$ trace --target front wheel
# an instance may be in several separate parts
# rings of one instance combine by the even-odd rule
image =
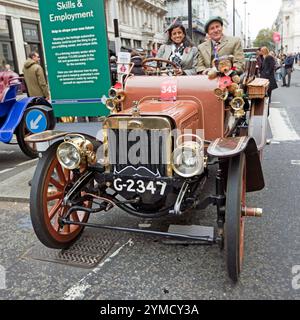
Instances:
[[[74,172],[63,168],[60,164],[56,156],[56,152],[58,145],[62,142],[57,142],[50,147],[39,161],[32,183],[30,199],[30,209],[32,224],[35,232],[40,241],[47,247],[57,249],[64,249],[69,247],[80,235],[84,228],[76,225],[65,225],[62,229],[59,223],[59,218],[65,214],[71,207],[63,205],[63,200],[67,192],[74,184],[76,180]],[[81,212],[73,212],[70,217],[70,221],[87,223],[88,219],[88,213],[79,211]],[[83,206],[90,208],[92,204],[91,202],[84,202]]]
[[[246,167],[245,154],[241,154],[231,159],[229,165],[226,197],[225,230],[225,245],[228,274],[231,280],[236,283],[238,281],[242,266],[244,251],[244,242],[245,220],[242,211],[246,204]]]

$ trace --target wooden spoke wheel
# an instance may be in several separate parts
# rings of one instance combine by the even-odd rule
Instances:
[[[245,218],[243,215],[242,210],[246,205],[246,167],[245,154],[242,154],[231,159],[229,165],[227,187],[226,197],[225,232],[225,245],[228,274],[231,280],[236,283],[238,281],[242,266],[244,251]]]
[[[30,133],[26,127],[25,119],[22,119],[22,120],[16,130],[16,136],[18,144],[23,153],[29,157],[35,159],[33,158],[37,158],[38,154],[37,148],[35,143],[30,143],[25,141],[25,138],[33,134],[31,133]]]
[[[40,241],[46,246],[50,248],[61,249],[69,247],[80,235],[84,227],[72,225],[65,225],[62,229],[57,220],[64,215],[70,208],[69,206],[63,206],[63,200],[65,195],[75,182],[74,173],[69,170],[63,169],[57,159],[56,154],[57,146],[62,142],[58,142],[53,145],[47,150],[38,164],[32,183],[30,202],[30,206],[31,218],[34,230]],[[87,222],[89,217],[87,213],[78,211],[72,213],[69,220],[76,222]],[[91,208],[92,203],[88,201],[81,205]]]

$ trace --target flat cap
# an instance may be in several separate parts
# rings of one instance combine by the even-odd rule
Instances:
[[[223,19],[219,16],[213,16],[215,17],[211,17],[206,23],[204,29],[205,27],[205,32],[208,33],[208,29],[211,23],[216,22],[220,22],[223,27],[224,24]]]

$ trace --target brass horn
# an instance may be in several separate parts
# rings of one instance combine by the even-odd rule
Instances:
[[[243,108],[245,104],[245,100],[244,102],[243,98],[239,97],[235,97],[230,103],[231,106],[233,110],[238,111],[242,109],[243,109]]]
[[[123,90],[119,90],[114,88],[111,88],[109,91],[109,97],[113,99],[115,99],[118,101],[116,102],[122,103],[125,99],[126,95],[125,97],[125,92]]]
[[[229,93],[227,89],[221,90],[223,89],[217,88],[214,91],[214,93],[218,99],[226,101],[224,100],[227,100]]]
[[[106,106],[110,111],[115,112],[118,108],[118,101],[116,99],[112,98],[108,98],[106,101]]]
[[[234,96],[236,97],[240,97],[241,99],[244,95],[244,90],[242,89],[238,89],[234,92]]]
[[[235,97],[230,103],[230,104],[232,108],[235,112],[234,115],[236,118],[240,118],[244,116],[245,114],[244,108],[245,102],[243,98],[239,97]]]

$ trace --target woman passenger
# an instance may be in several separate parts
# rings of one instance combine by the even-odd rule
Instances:
[[[161,46],[157,54],[156,58],[159,58],[171,61],[177,65],[176,75],[197,75],[196,67],[197,69],[198,49],[193,44],[187,35],[185,29],[183,25],[177,22],[171,26],[168,30],[168,40],[166,44]]]

